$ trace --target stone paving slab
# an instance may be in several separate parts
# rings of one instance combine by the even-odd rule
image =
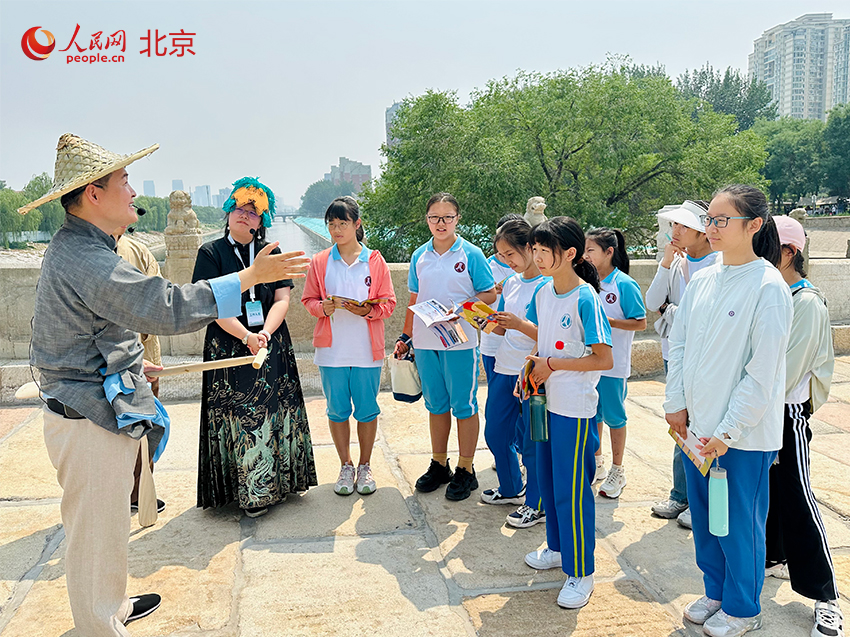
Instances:
[[[43,422],[40,413],[35,418],[29,419],[25,424],[6,439],[0,447],[0,500],[31,500],[49,498],[61,498],[61,490],[56,478],[56,472],[50,461],[43,439]]]
[[[480,637],[527,637],[531,635],[571,635],[575,637],[604,637],[683,636],[687,634],[638,582],[622,579],[612,582],[596,583],[593,595],[585,608],[578,610],[561,609],[556,602],[559,589],[525,592],[491,594],[465,600],[464,604]]]
[[[283,543],[272,546],[249,546],[243,553],[245,584],[239,595],[240,614],[239,630],[242,635],[285,635],[293,637],[323,635],[341,637],[375,635],[429,635],[440,636],[468,634],[468,620],[452,608],[437,562],[438,557],[420,535],[405,535],[299,543]]]
[[[349,496],[339,496],[332,491],[341,465],[335,448],[323,447],[314,449],[319,485],[298,496],[290,496],[286,502],[273,508],[267,515],[256,520],[255,540],[264,541],[285,538],[317,538],[338,535],[366,535],[413,529],[416,525],[380,448],[376,446],[373,452],[371,464],[378,488],[375,493],[365,496],[355,493]],[[353,445],[352,454],[358,449]]]

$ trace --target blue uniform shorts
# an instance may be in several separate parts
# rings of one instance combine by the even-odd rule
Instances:
[[[477,347],[472,349],[460,350],[415,350],[415,359],[422,386],[422,390],[427,410],[433,414],[442,414],[451,411],[456,419],[466,419],[478,413],[477,392],[479,369],[479,351]]]
[[[625,401],[627,394],[627,379],[601,376],[597,386],[598,398],[598,404],[596,418],[597,422],[603,422],[613,429],[625,427],[627,423],[627,419],[625,407]]]
[[[323,390],[327,403],[327,417],[333,422],[345,422],[352,414],[352,401],[354,406],[353,411],[355,420],[359,422],[369,422],[375,419],[380,413],[377,399],[380,383],[381,367],[364,368],[360,367],[331,367],[319,366]]]

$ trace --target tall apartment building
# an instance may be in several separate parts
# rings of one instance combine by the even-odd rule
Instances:
[[[826,119],[828,111],[839,104],[850,102],[850,83],[847,78],[850,67],[850,19],[833,19],[831,13],[805,14],[790,22],[776,26],[766,31],[754,43],[754,51],[749,56],[749,77],[766,84],[778,106],[779,115],[800,119]]]
[[[330,173],[324,174],[324,181],[331,181],[337,185],[342,181],[353,183],[355,192],[359,191],[363,184],[371,180],[371,167],[344,157],[340,157],[339,162],[339,166],[332,166]]]
[[[211,190],[209,185],[202,185],[195,188],[192,195],[192,204],[200,206],[209,206],[212,204],[211,195]]]
[[[184,189],[183,180],[181,179],[175,179],[173,180],[172,181],[172,191],[183,191]]]
[[[155,186],[154,181],[150,180],[145,180],[143,183],[143,188],[144,196],[149,197],[155,197]]]
[[[394,146],[397,141],[397,139],[391,135],[391,127],[395,120],[398,111],[401,105],[401,102],[395,102],[392,106],[388,107],[385,112],[385,120],[386,142],[387,146],[390,147]]]

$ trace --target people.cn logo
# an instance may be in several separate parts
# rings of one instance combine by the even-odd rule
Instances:
[[[46,45],[39,43],[36,38],[36,32],[41,28],[37,26],[26,31],[23,36],[21,42],[22,49],[25,55],[31,59],[38,61],[47,59],[55,47],[55,39],[52,33],[44,29],[40,29],[47,37],[48,41]]]

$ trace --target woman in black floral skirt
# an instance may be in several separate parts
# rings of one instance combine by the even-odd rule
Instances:
[[[304,491],[317,484],[310,432],[295,357],[285,319],[289,304],[291,280],[259,285],[243,293],[241,317],[217,320],[207,327],[204,345],[204,360],[209,361],[256,354],[261,347],[268,347],[268,356],[259,371],[245,365],[204,372],[201,408],[198,490],[197,507],[220,507],[235,500],[250,518],[265,514],[270,506],[284,501],[288,493]],[[236,272],[248,266],[265,244],[265,228],[269,227],[274,213],[274,194],[254,178],[244,178],[234,183],[234,191],[223,206],[228,215],[223,238],[204,244],[199,251],[192,281],[212,278]]]

